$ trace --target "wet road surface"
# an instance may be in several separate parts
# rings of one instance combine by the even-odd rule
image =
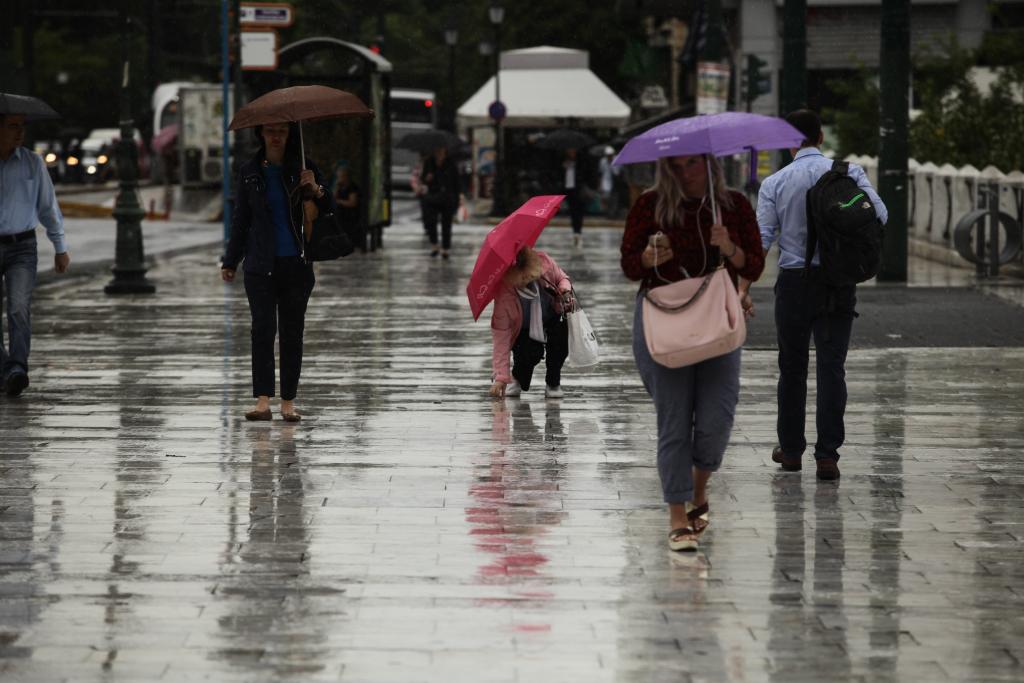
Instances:
[[[149,273],[159,291],[149,298],[111,298],[101,294],[108,277],[49,283],[36,291],[31,386],[20,400],[0,399],[0,677],[5,681],[653,681],[1009,681],[1024,678],[1024,346],[891,348],[880,342],[852,350],[848,366],[850,397],[841,482],[818,483],[809,462],[803,473],[783,474],[773,466],[775,352],[757,343],[744,353],[741,402],[725,465],[711,484],[712,523],[698,555],[671,554],[654,460],[654,416],[632,364],[629,340],[634,287],[618,274],[616,231],[587,231],[584,251],[570,251],[568,230],[550,230],[540,242],[574,278],[603,344],[604,362],[596,370],[564,372],[565,399],[553,402],[534,391],[499,403],[488,400],[490,341],[487,317],[473,324],[463,290],[484,230],[457,225],[453,260],[431,261],[417,225],[390,227],[384,251],[321,266],[308,317],[305,363],[297,406],[307,417],[301,424],[247,423],[240,417],[250,406],[248,315],[243,288],[219,283],[214,250],[176,256]],[[770,298],[761,297],[761,322],[770,321]]]

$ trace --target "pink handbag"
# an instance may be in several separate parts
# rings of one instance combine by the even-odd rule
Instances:
[[[695,364],[704,360],[729,353],[742,345],[746,335],[746,326],[738,293],[724,267],[720,267],[705,276],[685,279],[648,290],[643,301],[642,318],[647,347],[654,361],[666,367],[677,368]]]

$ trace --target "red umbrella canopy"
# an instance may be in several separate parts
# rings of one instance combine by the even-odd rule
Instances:
[[[474,320],[478,319],[483,310],[494,297],[503,276],[515,261],[516,256],[523,246],[533,246],[550,220],[556,213],[565,195],[534,196],[508,216],[486,235],[466,290]]]
[[[270,124],[321,120],[335,118],[372,118],[375,114],[357,96],[348,92],[324,86],[312,85],[308,86],[295,86],[272,91],[252,101],[237,111],[230,124],[229,130],[236,130]]]

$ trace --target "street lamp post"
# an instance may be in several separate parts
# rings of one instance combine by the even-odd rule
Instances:
[[[496,153],[494,178],[492,192],[492,216],[504,216],[506,212],[504,199],[503,184],[504,149],[502,127],[503,112],[500,116],[493,116],[494,120]],[[501,25],[504,18],[504,7],[496,3],[492,3],[489,8],[489,18],[495,29],[494,70],[495,86],[495,104],[499,106],[501,102],[500,89],[501,30]]]
[[[146,277],[141,221],[145,213],[139,202],[137,177],[138,169],[130,96],[129,17],[127,13],[127,0],[122,3],[120,13],[122,54],[120,140],[118,147],[118,167],[119,191],[112,214],[117,225],[113,278],[103,290],[108,294],[150,294],[155,292],[155,287]]]
[[[449,94],[447,113],[447,123],[450,131],[455,132],[456,106],[455,62],[456,58],[456,48],[458,40],[458,32],[453,23],[451,21],[444,32],[444,40],[449,49],[449,67],[448,72]]]

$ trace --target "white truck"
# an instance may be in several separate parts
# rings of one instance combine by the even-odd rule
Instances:
[[[214,83],[188,82],[174,82],[159,85],[154,91],[152,101],[154,116],[154,137],[173,124],[178,127],[176,136],[177,168],[172,181],[178,181],[185,187],[207,186],[220,184],[222,180],[223,118],[223,102],[221,85]]]

